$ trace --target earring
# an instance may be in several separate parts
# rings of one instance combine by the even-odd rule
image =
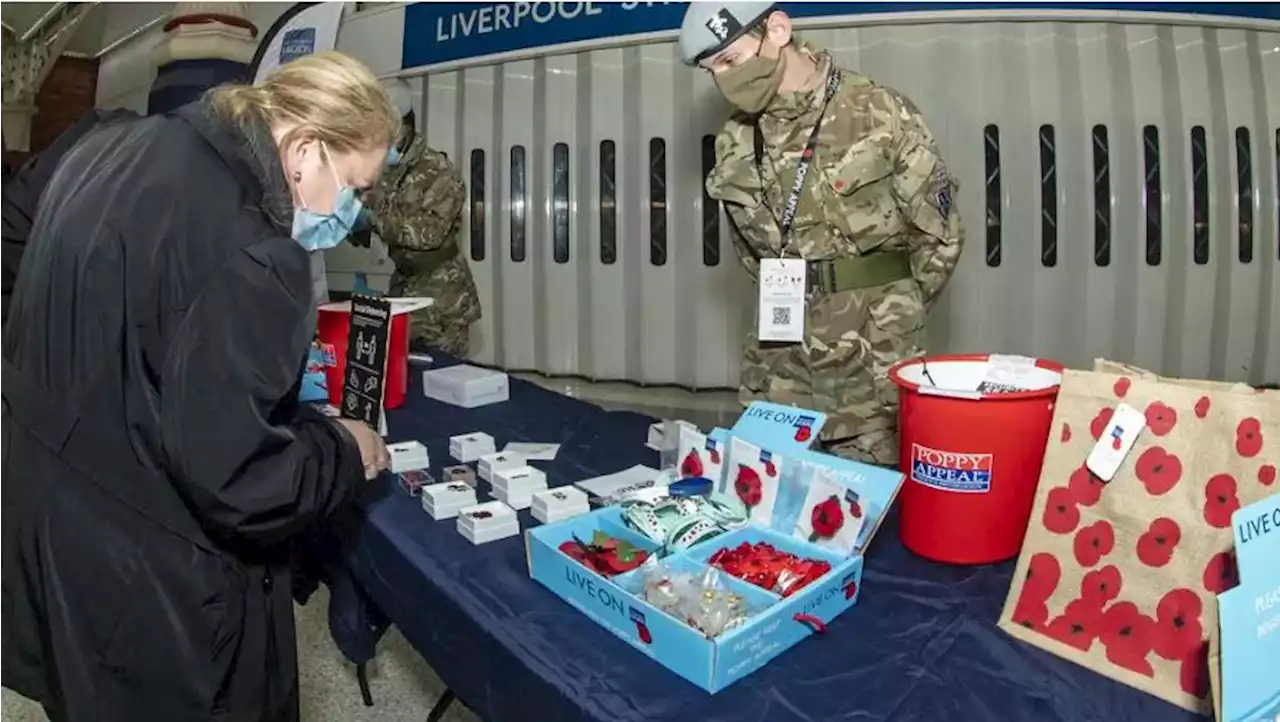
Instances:
[[[300,182],[301,178],[301,174],[300,171],[294,171],[293,175],[293,179],[295,183]]]

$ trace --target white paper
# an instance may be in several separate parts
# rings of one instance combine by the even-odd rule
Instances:
[[[780,259],[766,258],[760,260],[759,285],[758,336],[760,341],[775,342],[800,342],[804,340],[805,300],[807,265],[802,259]]]
[[[555,460],[561,444],[547,443],[515,442],[509,442],[502,451],[506,453],[512,453],[520,455],[527,460],[544,461]]]
[[[750,520],[762,526],[770,527],[778,494],[783,457],[763,450],[758,446],[737,437],[731,437],[728,469],[722,487],[722,494],[748,511]],[[759,499],[754,505],[748,505],[748,501],[754,500],[758,490]]]
[[[637,465],[623,471],[577,482],[574,485],[592,495],[605,498],[610,497],[633,490],[647,489],[659,486],[665,487],[670,483],[670,479],[657,470],[641,465]]]
[[[811,474],[809,489],[796,525],[794,536],[803,540],[848,556],[856,549],[867,514],[861,510],[855,515],[851,507],[860,502],[855,492],[835,482],[832,471],[826,467],[814,466]],[[813,523],[815,507],[823,504],[828,509],[840,514],[839,528],[832,537],[819,537],[815,532]]]

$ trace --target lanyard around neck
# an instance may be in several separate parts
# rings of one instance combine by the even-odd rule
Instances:
[[[785,204],[780,215],[775,214],[781,236],[781,249],[785,249],[789,243],[790,236],[806,177],[812,163],[812,159],[827,109],[841,83],[841,74],[833,66],[827,80],[823,104],[797,164],[796,175]],[[761,165],[765,152],[764,136],[757,121],[754,130],[756,170],[761,180],[764,203],[768,206],[767,193],[763,193],[765,184]]]

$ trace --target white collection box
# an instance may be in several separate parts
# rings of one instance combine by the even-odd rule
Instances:
[[[459,533],[474,544],[482,544],[519,535],[520,529],[516,511],[501,501],[492,501],[462,509],[457,516],[457,528]]]
[[[416,441],[407,441],[388,445],[387,447],[390,457],[390,470],[394,473],[427,469],[430,465],[428,450],[424,445]]]
[[[485,455],[495,453],[496,449],[495,442],[492,436],[483,432],[473,432],[469,434],[454,436],[450,438],[450,455],[457,460],[464,463],[476,461]]]
[[[421,488],[421,501],[423,509],[435,520],[442,520],[454,518],[464,509],[477,506],[477,497],[474,489],[464,483],[458,482],[443,482]]]
[[[521,455],[508,452],[496,452],[483,455],[478,460],[477,469],[479,477],[484,480],[493,483],[495,472],[520,468],[527,465],[527,460]]]
[[[509,398],[509,382],[507,374],[464,364],[455,366],[423,372],[423,389],[426,397],[464,408],[474,408],[495,403],[506,402]]]
[[[555,523],[590,512],[589,497],[584,491],[572,486],[563,486],[552,489],[536,492],[532,497],[531,512],[534,518],[545,524]]]
[[[506,503],[514,509],[521,510],[531,508],[533,494],[548,489],[545,473],[533,467],[524,466],[518,468],[495,471],[492,481],[494,497]]]

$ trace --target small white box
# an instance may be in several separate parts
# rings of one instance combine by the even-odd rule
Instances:
[[[522,468],[528,464],[522,455],[505,452],[496,452],[483,455],[479,458],[477,468],[479,477],[485,481],[494,482],[494,472]]]
[[[491,482],[494,488],[510,493],[535,492],[547,488],[547,481],[545,473],[536,468],[526,465],[517,467],[497,469],[493,472]]]
[[[590,508],[588,494],[572,486],[564,486],[537,492],[533,495],[531,512],[535,519],[545,524],[555,523],[589,512]]]
[[[450,455],[459,461],[464,463],[476,461],[484,455],[495,453],[496,449],[494,440],[492,436],[483,432],[475,432],[468,434],[450,437]]]
[[[515,469],[502,470],[494,472],[492,495],[517,510],[522,510],[530,508],[533,494],[547,489],[546,477],[544,473],[534,468],[525,466]]]
[[[459,482],[443,482],[421,488],[422,508],[435,520],[442,520],[456,517],[461,510],[477,505],[477,497],[474,489],[466,484]]]
[[[520,531],[518,518],[514,509],[500,501],[493,501],[460,510],[457,520],[458,532],[474,544],[481,544],[518,535]]]
[[[472,408],[507,401],[509,397],[509,382],[507,374],[464,364],[445,368],[427,371],[423,373],[424,396],[465,408]]]
[[[416,441],[408,441],[388,445],[387,449],[390,456],[390,472],[395,473],[426,469],[430,466],[428,451],[424,445]]]

